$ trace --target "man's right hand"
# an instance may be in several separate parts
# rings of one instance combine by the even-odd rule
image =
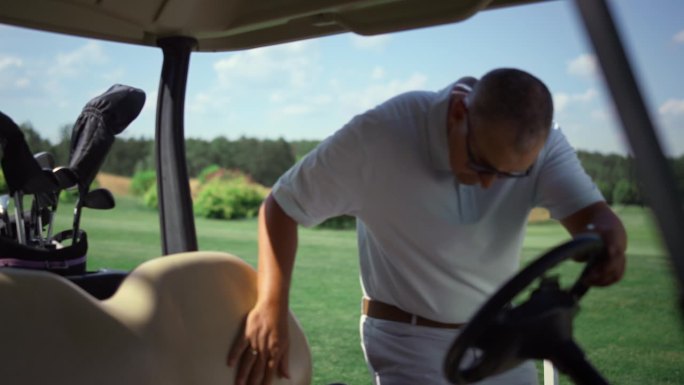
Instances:
[[[258,231],[258,292],[256,304],[248,314],[242,332],[238,334],[228,355],[228,365],[236,368],[236,385],[267,385],[272,383],[274,376],[290,378],[288,358],[289,340],[288,320],[289,316],[289,290],[297,245],[297,224],[282,209],[270,193],[259,210]]]
[[[288,353],[289,345],[288,322],[288,309],[278,304],[258,304],[248,313],[243,330],[236,338],[228,356],[228,366],[237,367],[235,385],[267,385],[271,384],[276,373],[280,377],[290,378],[289,373]]]

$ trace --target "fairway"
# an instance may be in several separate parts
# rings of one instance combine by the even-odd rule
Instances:
[[[582,310],[576,319],[575,338],[594,364],[612,384],[659,385],[684,383],[684,337],[681,320],[675,308],[675,284],[648,213],[641,208],[627,207],[616,210],[626,224],[629,236],[628,267],[625,279],[614,287],[591,290],[582,302]],[[355,232],[345,231],[301,229],[299,253],[295,269],[291,305],[302,325],[311,345],[314,361],[314,384],[320,385],[335,382],[342,382],[352,385],[366,385],[370,382],[359,344],[358,326],[361,292],[359,282]],[[160,254],[158,213],[144,207],[133,198],[117,196],[117,208],[111,211],[83,211],[82,227],[89,235],[89,269],[108,268],[129,269]],[[200,250],[227,251],[256,266],[256,220],[220,221],[195,218]],[[568,239],[559,224],[549,221],[530,225],[523,251],[523,265],[550,247]],[[71,226],[71,213],[67,204],[60,208],[56,229],[61,230]],[[575,278],[581,266],[575,263],[567,263],[557,270],[568,282]],[[571,384],[566,378],[561,378],[561,384]]]

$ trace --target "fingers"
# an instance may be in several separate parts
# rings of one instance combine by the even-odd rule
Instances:
[[[240,337],[234,344],[228,356],[228,366],[235,366],[237,363],[237,370],[235,380],[235,385],[271,385],[276,374],[280,377],[289,378],[289,367],[287,354],[281,354],[278,347],[274,346],[270,349],[254,349],[248,340]]]
[[[280,376],[285,378],[290,379],[289,364],[289,354],[286,350],[283,355],[279,365],[278,368],[278,372]]]
[[[589,285],[596,286],[607,286],[619,281],[624,275],[626,268],[626,259],[623,251],[616,247],[609,247],[605,256],[600,260],[596,264],[591,270],[587,276],[586,281]]]
[[[284,377],[289,379],[289,374],[288,370],[282,370],[288,367],[286,350],[283,352],[279,346],[273,343],[272,343],[268,350],[266,350],[267,354],[263,356],[268,359],[265,360],[266,368],[265,374],[262,385],[270,385],[275,377],[276,373],[280,377]]]
[[[285,375],[282,374],[282,368],[287,367],[287,363],[283,363],[283,357],[269,357],[268,353],[262,353],[248,345],[239,356],[239,361],[235,381],[235,385],[268,385],[272,384],[276,370],[280,368],[278,372],[278,376],[289,378],[289,373],[285,369]]]
[[[248,345],[243,351],[240,356],[235,383],[236,385],[259,384],[263,376],[264,367],[262,358],[260,358],[257,350]]]
[[[275,370],[275,366],[271,363],[275,360],[273,358],[269,358],[265,361],[267,361],[265,365],[265,370],[263,378],[261,385],[269,385],[272,383],[274,376]]]
[[[228,355],[227,360],[227,365],[233,367],[231,366],[235,366],[237,359],[242,355],[245,350],[249,345],[249,342],[245,339],[241,338],[237,338],[232,347]]]
[[[284,316],[255,307],[247,316],[244,324],[228,354],[227,362],[230,367],[236,366],[235,379],[235,385],[268,385],[272,383],[275,374],[282,376],[283,371],[288,376],[287,370],[280,369],[288,365],[283,363],[284,354],[288,349],[289,344],[286,313]]]

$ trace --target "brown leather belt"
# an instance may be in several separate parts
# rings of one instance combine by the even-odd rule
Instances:
[[[403,311],[395,306],[378,301],[365,298],[363,300],[363,314],[369,317],[379,319],[416,325],[437,328],[442,328],[455,329],[460,328],[465,325],[462,323],[444,323],[432,320]]]

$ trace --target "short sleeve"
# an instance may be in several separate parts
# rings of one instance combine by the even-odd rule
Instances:
[[[559,128],[554,128],[550,132],[546,145],[540,156],[541,163],[536,188],[536,204],[549,210],[552,217],[559,220],[564,218],[589,205],[604,200],[603,196],[582,166],[574,149],[568,142]]]
[[[303,226],[314,226],[329,218],[345,214],[354,216],[361,206],[364,187],[368,184],[368,169],[363,140],[361,136],[364,123],[367,117],[361,115],[356,117],[344,127],[325,140],[278,179],[272,190],[272,195],[287,214]]]

